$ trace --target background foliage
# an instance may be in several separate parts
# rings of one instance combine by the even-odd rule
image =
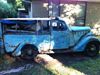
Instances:
[[[17,9],[23,7],[22,2],[22,0],[7,0],[7,2],[4,2],[4,0],[0,0],[0,18],[8,18],[17,17]]]

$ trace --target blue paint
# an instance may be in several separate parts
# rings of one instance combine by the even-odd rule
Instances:
[[[19,45],[19,47],[16,49],[15,53],[19,52],[22,49],[23,46],[27,44],[32,44],[35,45],[38,49],[39,52],[41,49],[44,49],[42,47],[44,47],[46,43],[46,42],[49,43],[48,48],[50,47],[50,38],[49,37],[50,37],[50,35],[39,35],[39,36],[38,35],[15,35],[13,34],[13,35],[5,35],[4,39],[5,39],[5,47],[7,52],[12,52],[16,48],[16,46],[18,46]],[[13,47],[11,47],[12,45]],[[14,38],[12,39],[12,38]],[[20,45],[19,44],[20,44]]]
[[[77,52],[81,51],[84,51],[86,46],[87,46],[88,42],[90,42],[91,38],[94,38],[94,36],[90,36],[86,37],[86,36],[81,39],[83,40],[80,40],[78,44],[74,47],[72,49],[75,51],[79,51]]]
[[[53,49],[61,49],[68,48],[70,43],[69,36],[66,35],[69,35],[69,31],[52,31],[51,34],[51,41],[54,42]],[[66,41],[67,41],[67,42],[66,43]]]
[[[56,30],[53,30],[52,23],[50,23],[50,32],[46,34],[40,33],[42,34],[38,34],[37,32],[33,34],[20,34],[22,33],[18,34],[8,34],[4,35],[4,43],[6,51],[7,52],[12,52],[14,51],[13,55],[17,56],[20,55],[21,55],[21,51],[22,47],[26,45],[26,44],[30,44],[36,46],[38,50],[38,52],[47,51],[49,52],[49,50],[53,51],[53,49],[56,50],[60,49],[59,50],[62,51],[61,49],[69,49],[71,46],[71,50],[77,52],[86,50],[85,49],[85,48],[90,41],[95,39],[95,40],[99,40],[96,38],[95,37],[90,30],[90,27],[83,27],[73,26],[69,26],[63,19],[59,19],[61,20],[58,20],[59,23],[59,21],[62,22],[65,26],[64,25],[65,29],[61,30],[62,29],[58,30],[60,29]],[[50,19],[52,20],[47,20],[52,22],[55,21],[56,23],[57,19],[56,21],[53,19],[54,20]],[[30,20],[30,22],[28,21],[26,22],[25,23],[25,24],[32,23]],[[10,22],[9,21],[8,19],[7,23],[8,25],[8,21],[10,26],[10,23],[12,24],[12,22]],[[34,23],[36,21],[35,19]],[[6,23],[5,20],[4,23]],[[18,22],[17,20],[16,24]],[[2,20],[1,22],[3,22]]]
[[[90,30],[90,27],[86,27],[78,26],[71,26],[71,28],[73,31],[77,31],[86,30],[84,31],[89,30]]]

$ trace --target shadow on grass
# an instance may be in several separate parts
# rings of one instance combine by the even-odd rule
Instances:
[[[10,64],[5,61],[5,63],[0,64],[0,72],[4,70],[7,71],[5,70],[17,69],[21,67],[25,67],[24,68],[22,71],[13,73],[8,73],[4,75],[73,75],[73,74],[76,75],[85,75],[83,74],[90,75],[99,75],[100,73],[100,54],[98,57],[94,58],[87,57],[80,53],[65,53],[63,54],[52,54],[49,56],[53,59],[58,61],[57,63],[53,62],[55,63],[51,65],[49,67],[53,68],[54,69],[48,69],[50,68],[45,67],[45,65],[41,65],[32,60],[31,61],[23,60],[16,60],[12,63],[10,63]],[[56,70],[65,70],[67,71],[64,73],[60,73]],[[60,62],[61,64],[60,66],[56,66],[55,68],[55,65],[59,64]],[[70,72],[68,74],[66,72]],[[54,65],[54,68],[52,67]],[[51,64],[51,62],[49,63]],[[63,71],[59,71],[61,72]]]
[[[50,55],[55,59],[56,59],[60,62],[66,67],[70,69],[70,68],[77,71],[81,72],[82,74],[91,75],[99,75],[100,73],[100,53],[99,56],[95,57],[90,58],[92,57],[87,57],[85,56],[81,53],[65,53],[63,54],[58,54]],[[78,75],[77,73],[76,75]]]

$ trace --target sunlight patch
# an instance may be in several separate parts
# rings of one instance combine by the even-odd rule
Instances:
[[[85,75],[85,74],[75,69],[69,67],[65,67],[61,62],[56,59],[55,59],[52,57],[46,54],[41,54],[37,55],[37,57],[35,59],[36,62],[43,65],[44,67],[56,75]]]

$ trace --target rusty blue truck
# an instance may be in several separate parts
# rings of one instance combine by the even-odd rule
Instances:
[[[4,48],[4,52],[12,55],[13,56],[31,57],[38,53],[56,53],[73,52],[82,52],[89,56],[95,56],[99,54],[100,44],[100,42],[94,35],[91,31],[90,27],[82,26],[73,26],[69,25],[65,19],[59,18],[6,18],[8,19],[4,19],[0,20],[0,46],[3,50]]]

